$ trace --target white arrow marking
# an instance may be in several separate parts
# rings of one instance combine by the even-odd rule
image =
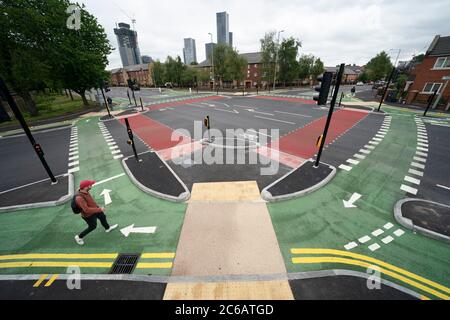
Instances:
[[[345,208],[356,208],[356,206],[354,204],[357,200],[361,198],[361,195],[357,193],[354,193],[348,201],[344,200],[343,201]]]
[[[120,230],[122,234],[126,237],[128,237],[130,233],[139,233],[148,234],[155,233],[156,229],[156,227],[144,227],[134,228],[134,224],[131,225],[126,227]]]
[[[112,201],[109,193],[112,191],[108,189],[104,189],[100,195],[100,196],[104,196],[105,206],[111,203],[112,203]]]
[[[262,114],[272,116],[274,116],[274,114],[263,112],[255,111],[255,109],[245,109],[248,111],[254,113]]]

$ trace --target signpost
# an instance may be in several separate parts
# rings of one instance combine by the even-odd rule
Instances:
[[[131,145],[133,150],[136,161],[139,162],[139,160],[137,152],[135,146],[134,140],[134,136],[127,117],[125,120],[127,131],[129,138],[130,139],[126,142]]]

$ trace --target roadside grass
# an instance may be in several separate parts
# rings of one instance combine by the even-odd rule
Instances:
[[[30,121],[42,120],[73,113],[86,109],[87,107],[83,106],[82,98],[74,96],[74,100],[71,100],[70,97],[60,94],[50,93],[44,94],[40,93],[40,94],[34,96],[35,101],[39,112],[38,116],[33,117],[29,114],[27,112],[23,112],[23,116],[27,122]],[[16,124],[18,124],[18,120],[12,119],[14,120],[0,123],[0,128]],[[88,100],[89,107],[95,107],[97,103]]]

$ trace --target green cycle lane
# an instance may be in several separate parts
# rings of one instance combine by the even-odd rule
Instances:
[[[288,272],[298,272],[333,269],[346,269],[366,272],[367,268],[350,264],[330,262],[330,260],[298,259],[306,263],[294,263],[293,258],[304,257],[314,258],[332,255],[336,252],[313,252],[317,249],[336,249],[347,258],[354,253],[372,257],[406,270],[447,287],[450,285],[450,252],[448,244],[425,237],[404,229],[396,223],[393,214],[393,208],[396,202],[405,197],[405,193],[399,189],[408,172],[409,166],[413,159],[416,147],[416,128],[413,115],[408,116],[392,115],[391,127],[382,142],[363,160],[349,172],[339,170],[335,178],[326,186],[310,195],[292,200],[268,205],[274,226],[286,264]],[[394,277],[381,275],[389,280],[432,298],[436,297]],[[356,208],[345,208],[342,200],[349,200],[355,191],[363,196],[355,202]],[[348,251],[343,246],[353,241],[358,246]],[[381,247],[373,251],[368,248],[375,243]],[[362,244],[359,239],[369,236],[369,241]],[[392,237],[387,245],[381,242],[386,237]],[[375,236],[371,233],[377,230],[384,233]],[[399,230],[401,236],[396,236],[393,232]],[[383,228],[393,224],[389,230]],[[447,297],[449,292],[444,291]]]
[[[100,195],[104,189],[111,190],[110,195],[112,203],[106,206],[106,214],[110,225],[119,224],[119,228],[106,234],[100,223],[93,232],[86,236],[84,246],[79,246],[73,238],[87,226],[80,216],[72,213],[69,203],[58,207],[35,209],[0,214],[0,224],[2,228],[0,232],[0,274],[16,274],[25,273],[32,274],[66,272],[64,267],[25,267],[19,268],[5,267],[1,264],[20,262],[25,258],[17,259],[5,255],[45,253],[81,254],[133,253],[146,253],[140,260],[142,268],[136,268],[134,273],[147,274],[168,275],[172,271],[170,266],[173,261],[187,204],[178,204],[158,199],[144,193],[135,186],[125,174],[117,178],[93,187],[91,193],[100,206],[104,206],[104,198]],[[76,188],[81,180],[89,179],[100,181],[125,173],[119,160],[114,160],[107,144],[99,129],[97,118],[90,118],[77,121],[79,141],[79,171],[74,173]],[[64,257],[45,259],[43,261],[74,262],[101,262],[112,263],[114,258],[95,256],[91,258],[80,256],[75,259]],[[127,238],[119,230],[133,224],[135,228],[156,226],[156,232],[152,234],[131,233]],[[83,273],[106,273],[110,270],[108,266],[81,268]],[[34,256],[32,262],[43,260]]]

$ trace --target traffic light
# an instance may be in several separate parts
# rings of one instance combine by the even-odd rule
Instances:
[[[333,76],[331,72],[324,72],[324,74],[323,75],[318,77],[317,80],[322,83],[321,84],[320,86],[315,86],[315,91],[319,91],[319,95],[314,96],[313,99],[318,102],[316,103],[319,105],[326,105],[329,92]]]

